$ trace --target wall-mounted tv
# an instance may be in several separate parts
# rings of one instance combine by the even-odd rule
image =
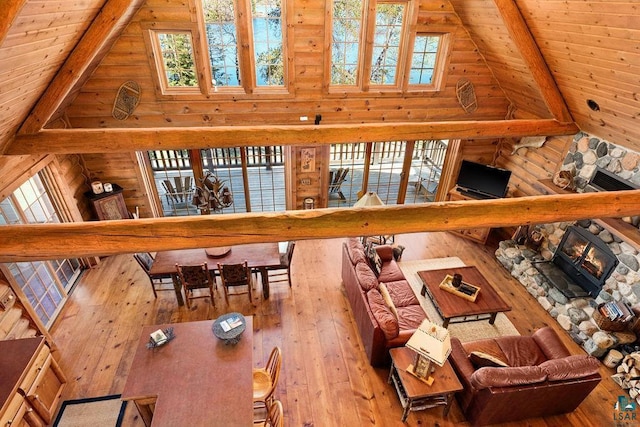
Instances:
[[[501,198],[505,197],[507,193],[509,180],[511,175],[511,171],[466,160],[462,160],[460,171],[457,180],[456,184],[460,192],[476,198]]]

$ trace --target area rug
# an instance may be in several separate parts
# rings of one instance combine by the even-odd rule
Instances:
[[[64,401],[53,425],[55,427],[84,427],[88,426],[97,427],[121,427],[127,402],[120,401],[120,395],[110,395],[98,397]]]
[[[440,258],[423,260],[403,261],[399,262],[398,264],[419,300],[422,307],[427,314],[428,318],[435,323],[442,325],[443,320],[430,299],[421,296],[420,293],[422,286],[422,282],[417,273],[421,271],[461,267],[466,266],[458,257],[449,257],[447,258]],[[448,325],[448,329],[451,335],[457,337],[463,342],[471,341],[481,338],[489,338],[507,335],[520,335],[515,327],[504,313],[498,313],[496,320],[493,325],[489,324],[488,320],[484,320],[459,323],[452,323]]]

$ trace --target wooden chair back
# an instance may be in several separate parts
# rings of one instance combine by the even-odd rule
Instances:
[[[268,412],[267,418],[265,426],[274,427],[284,427],[284,413],[282,404],[280,400],[274,400],[270,406]]]
[[[212,277],[208,269],[207,262],[196,265],[182,265],[176,264],[176,268],[180,281],[185,292],[185,297],[188,309],[190,306],[190,299],[201,298],[210,296],[212,305],[215,305],[213,291],[214,285]],[[192,291],[198,289],[203,289],[205,288],[209,289],[211,295],[194,296]]]
[[[248,294],[250,302],[252,301],[252,278],[251,271],[248,266],[248,263],[245,259],[245,262],[233,264],[222,264],[218,263],[218,269],[225,293],[225,299],[228,304],[228,296],[230,292],[230,288],[235,288],[243,286],[247,286],[247,291],[234,291],[233,294],[241,295],[242,294]]]
[[[150,253],[146,252],[139,253],[135,253],[134,258],[144,271],[149,279],[155,298],[157,298],[157,291],[174,291],[173,281],[170,275],[152,276],[150,272],[154,259]]]

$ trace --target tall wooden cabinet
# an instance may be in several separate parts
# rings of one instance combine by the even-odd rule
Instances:
[[[2,405],[0,412],[0,426],[24,426],[37,427],[51,424],[58,406],[66,382],[66,378],[52,354],[43,337],[0,341],[0,401]]]

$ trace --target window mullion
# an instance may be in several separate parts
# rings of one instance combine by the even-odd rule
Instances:
[[[238,52],[240,67],[240,73],[242,77],[242,86],[247,94],[252,94],[256,85],[256,77],[254,72],[255,66],[252,37],[253,33],[251,18],[251,7],[249,2],[245,0],[238,0],[236,4],[237,22],[237,33],[239,41]]]
[[[362,65],[362,71],[359,77],[362,90],[366,92],[370,90],[370,78],[372,63],[372,56],[373,50],[377,1],[369,1],[364,20],[363,33],[362,38],[363,42],[363,46],[360,52],[360,62]]]

